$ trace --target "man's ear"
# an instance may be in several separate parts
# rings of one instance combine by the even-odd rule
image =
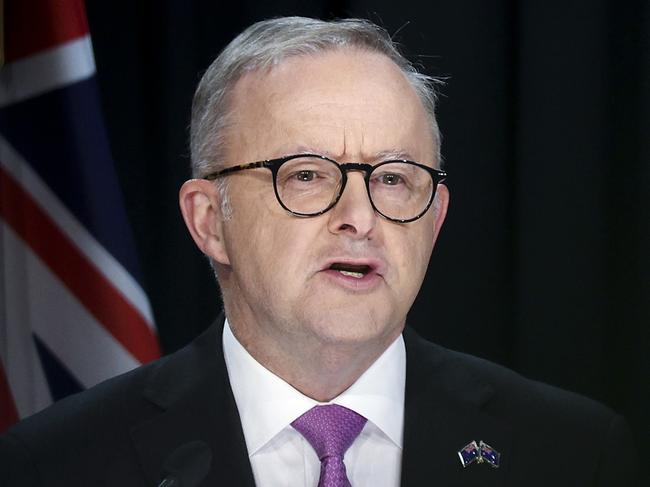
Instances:
[[[201,179],[192,179],[185,182],[179,192],[179,204],[186,225],[195,243],[202,252],[218,263],[226,265],[230,264],[223,233],[223,218],[219,193],[213,182]]]
[[[436,191],[435,199],[433,204],[434,218],[434,224],[433,243],[435,244],[445,219],[449,203],[450,194],[448,188],[443,184],[438,184]]]

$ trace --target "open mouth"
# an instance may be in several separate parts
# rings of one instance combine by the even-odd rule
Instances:
[[[344,263],[338,263],[334,262],[329,268],[331,270],[337,271],[346,276],[351,277],[358,279],[362,279],[362,278],[373,270],[371,266],[367,265],[359,265]]]

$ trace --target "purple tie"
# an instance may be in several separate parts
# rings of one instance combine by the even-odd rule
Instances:
[[[318,455],[321,465],[320,477],[318,487],[350,487],[350,483],[347,477],[343,457],[345,453],[363,428],[367,420],[353,411],[342,406],[333,404],[322,406],[315,406],[291,423],[294,428],[301,433],[310,444]]]

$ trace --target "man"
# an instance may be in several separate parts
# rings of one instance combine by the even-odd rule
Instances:
[[[181,211],[193,239],[212,264],[222,290],[225,316],[191,345],[173,355],[62,402],[17,426],[3,440],[0,451],[2,485],[158,485],[165,464],[178,448],[195,440],[206,443],[213,457],[203,485],[314,486],[480,485],[539,486],[633,485],[634,473],[633,445],[623,419],[595,402],[524,379],[498,366],[426,343],[405,326],[406,316],[422,283],[433,247],[445,217],[449,198],[440,166],[440,145],[431,83],[399,55],[386,32],[367,22],[353,20],[330,22],[287,17],[255,24],[233,41],[209,68],[198,87],[193,106],[191,142],[194,177],[180,191]]]

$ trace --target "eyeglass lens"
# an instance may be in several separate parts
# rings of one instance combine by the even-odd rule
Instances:
[[[342,183],[342,173],[337,164],[329,160],[312,157],[301,157],[286,161],[278,170],[276,177],[276,185],[278,196],[285,207],[293,212],[305,215],[317,214],[325,210],[338,198]],[[369,182],[370,197],[376,209],[386,217],[401,220],[408,220],[421,214],[428,207],[434,188],[433,179],[426,170],[415,165],[402,162],[392,162],[379,165],[372,171]]]

